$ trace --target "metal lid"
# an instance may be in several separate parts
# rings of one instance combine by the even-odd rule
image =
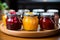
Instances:
[[[10,10],[9,13],[12,14],[16,14],[15,10]]]
[[[54,15],[54,13],[40,13],[41,16],[50,16]]]
[[[3,11],[5,15],[6,14],[8,13],[8,10],[5,10]]]
[[[25,9],[24,12],[25,13],[30,12],[30,10],[29,9]]]
[[[10,8],[9,12],[13,12],[14,11],[15,13],[15,10],[11,9]]]
[[[16,12],[16,15],[22,15],[18,12]]]
[[[23,14],[24,10],[23,9],[19,9],[18,11],[19,13],[17,14]]]
[[[56,9],[48,9],[47,12],[60,12]]]
[[[33,12],[44,12],[46,10],[42,9],[33,9]]]

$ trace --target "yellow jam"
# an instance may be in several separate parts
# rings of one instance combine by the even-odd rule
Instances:
[[[4,24],[5,27],[6,25],[6,20],[7,16],[5,15],[3,15],[2,18],[2,20]]]

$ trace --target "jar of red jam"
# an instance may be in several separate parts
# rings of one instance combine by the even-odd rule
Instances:
[[[12,30],[17,30],[21,29],[21,24],[19,20],[16,15],[16,12],[14,11],[10,11],[7,16],[6,23],[7,29]]]
[[[49,30],[54,29],[54,22],[51,16],[54,14],[50,13],[42,13],[39,15],[43,16],[40,18],[40,26],[41,30]]]
[[[59,17],[58,12],[60,12],[56,9],[48,9],[47,12],[52,13],[54,13],[54,18],[56,29],[58,27],[58,23]]]

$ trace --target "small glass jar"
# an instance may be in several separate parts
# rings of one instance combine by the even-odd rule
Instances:
[[[41,16],[40,21],[40,26],[41,30],[50,30],[56,28],[54,26],[54,22],[51,16],[54,14],[51,13],[41,13],[42,18]]]
[[[6,25],[6,21],[8,10],[4,10],[3,13],[2,17],[2,21],[4,24],[5,27]]]
[[[54,13],[54,16],[55,26],[58,27],[58,21],[59,17],[58,12],[60,12],[56,9],[51,9],[47,10],[47,12]]]
[[[21,29],[21,24],[19,19],[17,18],[16,13],[15,11],[10,11],[7,16],[6,23],[7,29],[12,30],[17,30]]]
[[[24,14],[23,23],[23,29],[29,31],[33,31],[37,30],[38,26],[38,17],[33,14],[32,15],[32,11],[30,15],[29,13]]]

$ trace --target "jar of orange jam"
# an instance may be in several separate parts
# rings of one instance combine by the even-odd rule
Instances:
[[[32,31],[37,30],[38,26],[38,17],[34,14],[31,12],[30,13],[26,13],[25,12],[24,17],[22,21],[23,21],[23,29],[28,31]]]

